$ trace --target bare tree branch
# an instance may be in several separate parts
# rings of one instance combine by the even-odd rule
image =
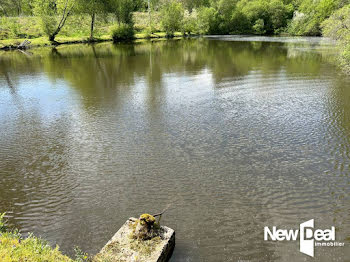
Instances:
[[[168,204],[164,210],[163,208],[163,211],[159,213],[152,215],[155,217],[163,215],[169,208],[171,205],[172,204]]]

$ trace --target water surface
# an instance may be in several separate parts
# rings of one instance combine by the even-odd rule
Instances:
[[[144,212],[157,213],[170,203],[171,207],[162,219],[163,223],[175,229],[177,244],[172,261],[350,261],[350,81],[330,62],[334,54],[334,44],[318,38],[211,37],[207,38],[114,45],[110,44],[63,46],[56,49],[34,49],[24,53],[19,51],[0,54],[0,211],[6,211],[10,222],[25,232],[33,232],[48,240],[53,245],[58,244],[65,253],[73,255],[73,247],[78,246],[92,254],[96,253],[130,216],[137,216]],[[346,243],[344,248],[316,247],[314,260],[300,253],[298,242],[263,242],[263,226],[297,229],[299,224],[310,219],[315,219],[315,227],[329,228],[334,225],[337,230],[337,241]]]

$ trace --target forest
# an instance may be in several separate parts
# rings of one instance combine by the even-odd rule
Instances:
[[[341,55],[342,63],[349,64],[350,58],[350,0],[190,0],[0,0],[0,41],[5,39],[34,39],[44,37],[54,44],[57,36],[74,37],[78,39],[84,38],[90,41],[111,37],[116,41],[134,38],[136,34],[139,38],[148,38],[154,35],[172,37],[176,35],[225,35],[230,34],[263,35],[316,36],[323,36],[331,37],[337,40],[341,49]]]

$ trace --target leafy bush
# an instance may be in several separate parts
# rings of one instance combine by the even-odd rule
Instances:
[[[257,19],[255,23],[252,28],[255,34],[261,35],[266,33],[265,29],[264,28],[265,24],[263,19]]]
[[[164,30],[166,33],[167,37],[173,37],[175,32],[180,30],[181,32],[184,15],[184,9],[181,3],[176,2],[178,1],[173,0],[172,1],[165,3],[166,4],[162,7],[161,14],[161,20],[162,26]]]
[[[144,38],[148,39],[152,37],[153,29],[152,31],[151,27],[147,27],[141,32],[144,34]]]
[[[116,26],[112,29],[112,37],[114,42],[129,40],[132,40],[134,37],[134,31],[133,26],[122,23],[120,25]]]

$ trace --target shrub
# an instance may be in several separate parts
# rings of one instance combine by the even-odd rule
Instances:
[[[116,26],[112,29],[112,37],[114,42],[116,42],[128,40],[132,40],[134,37],[134,31],[133,26],[122,23],[120,25]]]
[[[216,6],[217,12],[215,18],[216,22],[217,21],[218,25],[215,30],[216,33],[225,34],[229,34],[232,30],[233,32],[233,25],[231,22],[232,15],[236,6],[237,1],[235,0],[218,0]]]
[[[144,34],[144,38],[148,39],[152,37],[153,31],[151,28],[152,27],[147,27],[141,32]]]
[[[266,33],[265,29],[264,28],[265,24],[264,26],[264,20],[262,19],[258,19],[253,26],[253,30],[255,34],[261,35]]]
[[[182,4],[174,0],[173,0],[169,2],[168,2],[162,7],[161,14],[161,20],[162,26],[164,30],[166,33],[167,37],[173,37],[175,32],[180,30],[181,32],[184,15],[184,10]]]

